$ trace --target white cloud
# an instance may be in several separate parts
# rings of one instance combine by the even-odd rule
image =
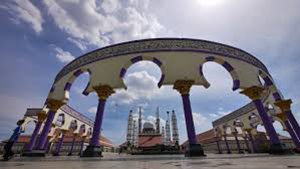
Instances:
[[[129,104],[141,98],[151,99],[158,91],[157,83],[157,79],[153,76],[149,75],[146,71],[139,71],[141,72],[136,72],[128,74],[127,78],[125,78],[125,85],[126,83],[128,89],[127,90],[121,89],[122,90],[117,90],[116,94],[112,95],[112,100],[116,101],[118,103]]]
[[[69,52],[68,51],[64,51],[64,50],[58,47],[55,47],[54,49],[57,53],[56,52],[56,57],[59,61],[63,63],[67,63],[73,60],[74,60],[75,57]]]
[[[67,40],[75,44],[78,48],[82,50],[82,51],[87,49],[86,44],[86,43],[77,39],[77,40],[70,37],[68,37]]]
[[[146,12],[140,12],[137,7],[129,3],[121,3],[117,0],[100,2],[96,0],[84,0],[70,1],[44,0],[44,3],[48,10],[49,15],[53,18],[56,25],[70,36],[71,40],[70,41],[76,44],[81,49],[85,49],[89,44],[97,47],[131,39],[155,37],[158,32],[164,28],[157,21],[156,17]]]
[[[101,5],[102,9],[105,9],[103,10],[107,13],[111,13],[115,12],[120,9],[121,6],[118,0],[104,0]]]
[[[97,107],[96,106],[94,107],[90,107],[88,110],[88,112],[92,113],[96,113],[97,111]]]
[[[215,113],[209,113],[209,116],[213,118],[214,120],[218,118],[222,117],[232,112],[233,111],[224,111],[223,108],[219,108],[217,112]]]
[[[37,33],[39,33],[43,30],[42,25],[44,21],[40,11],[37,7],[28,0],[13,0],[8,3],[0,5],[0,8],[6,9],[11,15],[12,18],[10,19],[15,23],[20,23],[20,21],[22,21],[26,23],[31,25],[33,30]]]
[[[200,113],[192,113],[193,115],[193,119],[196,131],[197,134],[208,130],[209,129],[213,128],[212,127],[211,121],[206,117],[204,116]]]
[[[146,117],[146,121],[151,122],[154,126],[156,123],[156,117],[151,115],[150,115]],[[160,124],[161,128],[163,125],[165,128],[166,122],[167,121],[161,118],[160,119]]]

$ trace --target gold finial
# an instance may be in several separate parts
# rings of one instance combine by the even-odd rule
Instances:
[[[285,112],[281,112],[281,113],[275,115],[280,119],[284,121],[284,122],[287,121],[288,118]]]
[[[178,80],[176,81],[175,82],[173,88],[174,89],[178,91],[181,95],[184,95],[189,94],[190,89],[194,83],[194,80]]]
[[[39,122],[43,122],[47,117],[47,113],[44,111],[39,112],[37,113],[38,121]]]
[[[286,100],[280,100],[275,102],[274,104],[280,108],[283,112],[290,111],[291,108],[292,100],[290,99]]]
[[[115,92],[112,87],[111,87],[108,85],[101,85],[97,86],[93,87],[93,88],[96,92],[99,98],[99,99],[104,100],[106,100],[111,94],[115,93]]]
[[[52,99],[48,99],[47,104],[47,108],[51,109],[49,110],[52,111],[56,112],[59,108],[65,104],[67,104],[65,102],[58,100]]]
[[[257,86],[254,86],[250,87],[246,89],[245,89],[242,91],[240,93],[245,95],[249,97],[252,100],[258,100],[260,99],[262,94],[264,90],[264,88],[262,87]]]

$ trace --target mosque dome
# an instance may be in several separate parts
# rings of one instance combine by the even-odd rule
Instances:
[[[143,126],[144,129],[154,129],[154,125],[153,124],[149,122],[145,122]]]

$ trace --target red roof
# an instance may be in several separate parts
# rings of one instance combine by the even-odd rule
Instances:
[[[163,140],[161,136],[162,135],[152,135],[154,136],[148,135],[140,135],[138,141],[139,148],[140,147],[149,147],[161,144],[163,144]]]
[[[215,142],[222,139],[222,138],[216,136],[214,130],[212,129],[209,130],[204,132],[196,135],[197,139],[197,143],[203,144]],[[291,139],[288,137],[286,137],[278,134],[280,140]],[[186,141],[181,145],[185,147],[188,142],[188,140]],[[266,133],[264,132],[258,132],[258,134],[262,135],[266,135]],[[233,135],[232,134],[228,134],[227,137],[233,137]]]
[[[113,145],[111,141],[105,137],[101,135],[99,144],[102,145],[109,147],[113,147]],[[18,138],[18,142],[23,143],[29,143],[30,141],[30,135],[22,135]],[[73,136],[68,135],[67,134],[64,138],[63,142],[65,143],[70,142],[74,141],[73,140]],[[75,141],[77,142],[81,142],[81,138],[80,137],[76,137]],[[85,140],[85,142],[89,142],[89,140]]]

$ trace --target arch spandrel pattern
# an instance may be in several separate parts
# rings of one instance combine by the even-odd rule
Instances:
[[[190,79],[195,80],[196,85],[207,85],[207,81],[203,80],[203,78],[199,77],[199,65],[204,62],[206,57],[213,55],[218,57],[224,60],[224,67],[228,68],[232,67],[237,72],[232,72],[231,74],[233,78],[240,77],[239,81],[235,79],[234,87],[235,91],[238,87],[243,89],[255,85],[260,85],[259,81],[257,80],[258,70],[264,71],[264,73],[269,74],[266,68],[258,59],[246,52],[230,46],[218,43],[201,40],[172,38],[167,38],[165,39],[150,39],[127,42],[106,47],[91,52],[76,59],[64,67],[55,78],[54,88],[51,91],[48,98],[59,100],[66,100],[68,99],[63,92],[66,87],[67,89],[69,80],[78,69],[89,69],[91,73],[91,77],[89,85],[85,91],[86,94],[93,92],[93,86],[101,85],[109,85],[114,88],[126,88],[120,76],[120,71],[128,65],[126,65],[132,59],[147,58],[156,58],[158,62],[163,64],[164,68],[162,72],[163,76],[163,81],[158,86],[172,84],[179,79]],[[230,63],[231,67],[226,63]],[[243,79],[244,76],[248,77]]]

